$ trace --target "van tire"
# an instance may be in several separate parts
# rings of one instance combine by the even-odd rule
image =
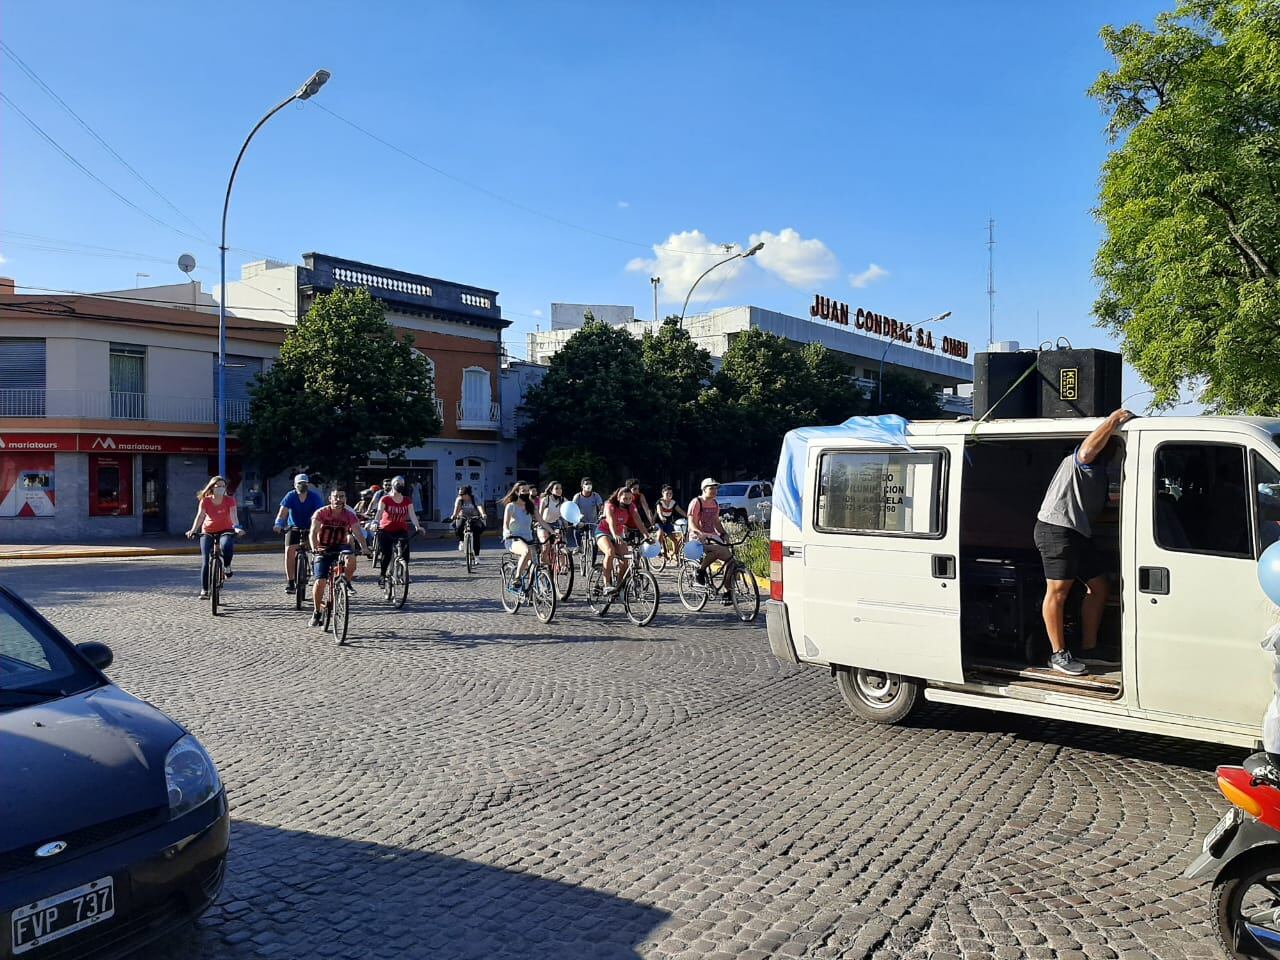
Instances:
[[[865,720],[885,724],[900,723],[912,714],[920,702],[922,685],[920,681],[895,674],[858,668],[839,668],[835,675],[837,686],[845,702],[856,715]]]

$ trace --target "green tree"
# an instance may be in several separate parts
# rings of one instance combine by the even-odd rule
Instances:
[[[653,468],[648,474],[669,481],[687,481],[695,466],[689,462],[700,433],[700,411],[699,399],[707,388],[712,375],[712,361],[709,352],[695,343],[687,331],[681,328],[676,317],[668,317],[655,332],[646,332],[641,341],[642,359],[649,385],[656,394],[656,401],[646,423]]]
[[[399,338],[384,317],[383,308],[365,289],[340,289],[317,297],[314,306],[287,335],[276,363],[251,390],[250,421],[239,428],[246,453],[271,474],[296,465],[312,470],[331,480],[348,483],[371,452],[378,451],[393,457],[439,433],[441,424],[436,408],[430,363],[412,349],[413,337]]]
[[[1109,116],[1109,133],[1118,146],[1104,163],[1097,214],[1106,231],[1094,264],[1101,291],[1094,309],[1099,323],[1122,337],[1125,356],[1154,388],[1156,406],[1175,404],[1184,386],[1203,384],[1202,401],[1220,412],[1274,413],[1280,403],[1280,288],[1280,5],[1274,0],[1181,0],[1174,11],[1159,15],[1152,30],[1136,25],[1105,28],[1100,36],[1117,65],[1101,74],[1090,90]]]
[[[810,409],[805,412],[814,424],[838,424],[853,416],[865,414],[868,410],[867,398],[857,383],[853,369],[834,352],[823,344],[814,342],[806,345],[799,352],[809,376],[808,384]]]
[[[641,342],[625,330],[588,317],[552,358],[543,380],[527,392],[521,410],[525,423],[521,451],[529,463],[544,463],[551,451],[591,451],[605,463],[611,475],[618,478],[627,470],[644,464],[649,453],[647,426],[656,398],[644,369]]]
[[[919,377],[894,371],[887,371],[884,376],[883,391],[876,390],[870,400],[870,410],[875,414],[897,414],[909,420],[926,420],[939,418],[942,411],[937,389]]]

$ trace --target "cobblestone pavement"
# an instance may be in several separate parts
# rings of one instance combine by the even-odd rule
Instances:
[[[192,559],[5,564],[0,574],[76,640],[103,639],[116,651],[115,680],[189,725],[218,760],[235,816],[228,880],[221,901],[195,928],[178,934],[149,955],[160,958],[664,958],[668,957],[1141,958],[1214,957],[1204,889],[1178,876],[1224,807],[1210,775],[1214,764],[1240,758],[1238,750],[934,706],[906,727],[882,728],[853,719],[824,671],[781,666],[770,656],[762,623],[743,626],[718,609],[688,616],[669,595],[651,628],[633,628],[617,613],[598,621],[580,601],[565,604],[551,627],[500,611],[492,558],[470,579],[452,554],[436,552],[413,565],[417,582],[402,613],[379,605],[367,576],[354,608],[351,646],[340,649],[285,605],[276,557],[239,557],[225,615],[213,621],[194,599]]]

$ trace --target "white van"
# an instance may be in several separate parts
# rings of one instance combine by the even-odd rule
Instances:
[[[855,425],[792,431],[775,484],[771,532],[771,597],[765,608],[771,650],[783,662],[815,664],[830,669],[847,704],[863,718],[889,723],[903,720],[922,699],[1243,746],[1256,744],[1271,691],[1271,662],[1258,643],[1279,615],[1257,585],[1256,558],[1280,533],[1280,419],[1155,416],[1131,420],[1118,433],[1125,451],[1111,463],[1111,501],[1095,528],[1094,543],[1107,562],[1113,588],[1089,674],[1073,678],[1047,669],[1050,650],[1040,614],[1045,579],[1032,536],[1039,506],[1057,464],[1101,421],[1080,419],[920,422],[907,424],[897,438],[873,440]],[[1068,641],[1078,655],[1078,596],[1068,604]]]

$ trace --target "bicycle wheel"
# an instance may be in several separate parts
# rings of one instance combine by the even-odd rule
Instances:
[[[519,598],[510,591],[514,580],[517,563],[515,557],[509,555],[503,557],[500,566],[499,586],[501,603],[506,612],[514,614],[518,609],[520,602]]]
[[[224,578],[224,569],[221,557],[215,555],[210,558],[209,587],[209,596],[211,603],[211,614],[217,617],[220,600],[221,590]]]
[[[556,587],[550,571],[543,567],[539,567],[533,575],[533,581],[530,591],[532,604],[536,617],[544,624],[549,624],[554,617],[557,605],[557,596]]]
[[[728,586],[736,614],[742,622],[750,622],[754,620],[758,613],[760,601],[759,588],[754,576],[744,566],[738,565],[734,571]]]
[[[466,569],[469,574],[474,573],[476,565],[476,556],[474,546],[474,536],[469,529],[464,536],[464,546],[466,561]]]
[[[660,594],[657,579],[652,572],[636,570],[629,577],[623,592],[624,607],[627,616],[636,626],[648,626],[656,615],[660,600]]]
[[[349,594],[344,580],[338,582],[333,599],[333,633],[338,645],[344,645],[348,634],[349,620]]]
[[[659,573],[663,572],[667,569],[670,559],[668,555],[668,545],[665,539],[660,539],[659,544],[662,548],[658,558],[652,564],[654,572]]]
[[[393,574],[391,578],[392,601],[397,610],[403,608],[407,598],[409,582],[408,563],[405,557],[397,557],[393,564]]]
[[[681,563],[677,581],[677,589],[682,605],[687,609],[693,612],[701,611],[706,605],[708,598],[708,590],[706,586],[698,583],[696,577],[697,565],[693,563]]]
[[[295,581],[295,610],[302,610],[307,593],[308,568],[306,558],[300,549],[296,557],[294,573]]]
[[[556,547],[554,558],[554,579],[559,600],[567,600],[571,593],[575,578],[575,567],[573,558],[565,545],[561,544]]]
[[[604,595],[605,586],[603,576],[603,569],[599,567],[593,567],[589,576],[587,586],[587,602],[593,612],[597,614],[602,613],[606,606]]]

